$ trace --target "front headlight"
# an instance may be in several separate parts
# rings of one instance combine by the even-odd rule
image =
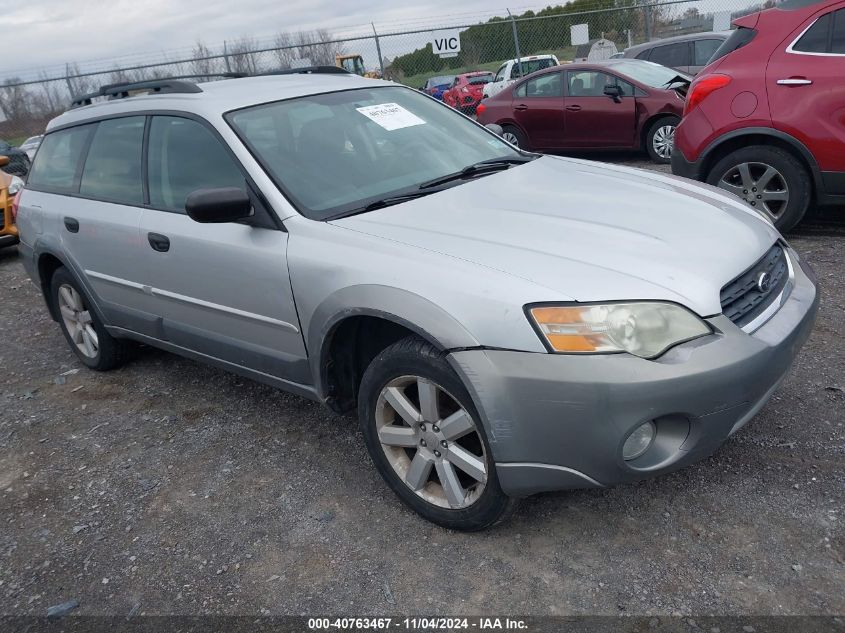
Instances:
[[[8,187],[8,192],[9,196],[13,196],[17,194],[24,186],[24,181],[20,178],[16,176],[12,176],[12,180]]]
[[[563,353],[602,353],[625,352],[644,358],[655,358],[675,345],[712,333],[711,328],[701,319],[688,310],[676,304],[653,302],[630,302],[624,303],[529,307],[528,311],[538,330],[545,339],[551,351]]]

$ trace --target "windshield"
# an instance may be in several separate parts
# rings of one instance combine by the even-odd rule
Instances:
[[[467,166],[483,161],[523,157],[497,137],[450,108],[408,88],[387,86],[313,95],[248,108],[229,113],[226,118],[275,182],[307,218],[321,220],[363,207],[376,200],[417,190],[421,184],[458,172]]]
[[[481,85],[486,84],[491,82],[493,78],[492,74],[488,75],[481,75],[469,77],[468,80],[469,84],[474,85]]]
[[[519,63],[515,60],[513,65],[512,76],[513,77],[525,76],[534,72],[557,65],[554,59],[550,58],[542,58],[544,59],[524,60]],[[522,71],[520,76],[520,66]]]
[[[684,80],[691,81],[690,77],[673,69],[651,62],[639,60],[620,60],[613,63],[610,68],[628,76],[632,79],[650,87],[661,88],[665,88],[675,77],[680,77]]]

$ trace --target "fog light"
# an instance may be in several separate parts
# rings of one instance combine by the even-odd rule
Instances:
[[[634,430],[623,445],[622,454],[624,461],[631,461],[644,454],[652,444],[656,433],[656,429],[655,425],[652,421],[648,421]]]

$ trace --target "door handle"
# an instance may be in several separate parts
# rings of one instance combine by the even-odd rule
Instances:
[[[813,83],[811,79],[795,77],[795,78],[778,79],[776,83],[779,85],[790,86],[799,86],[810,85]]]
[[[168,237],[160,234],[150,232],[152,233],[148,233],[148,241],[153,249],[159,252],[167,252],[170,247],[170,241]]]
[[[528,106],[524,104],[520,104],[515,106],[514,105],[514,110],[523,111],[528,109]]]
[[[78,233],[80,226],[78,220],[74,218],[70,217],[64,217],[64,224],[67,230],[72,233]]]
[[[579,105],[570,105],[565,107],[566,111],[576,112],[581,110],[583,108]]]

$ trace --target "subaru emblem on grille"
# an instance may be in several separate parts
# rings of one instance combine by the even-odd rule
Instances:
[[[759,292],[765,294],[770,290],[771,284],[771,275],[767,272],[761,272],[757,278],[756,286]]]

